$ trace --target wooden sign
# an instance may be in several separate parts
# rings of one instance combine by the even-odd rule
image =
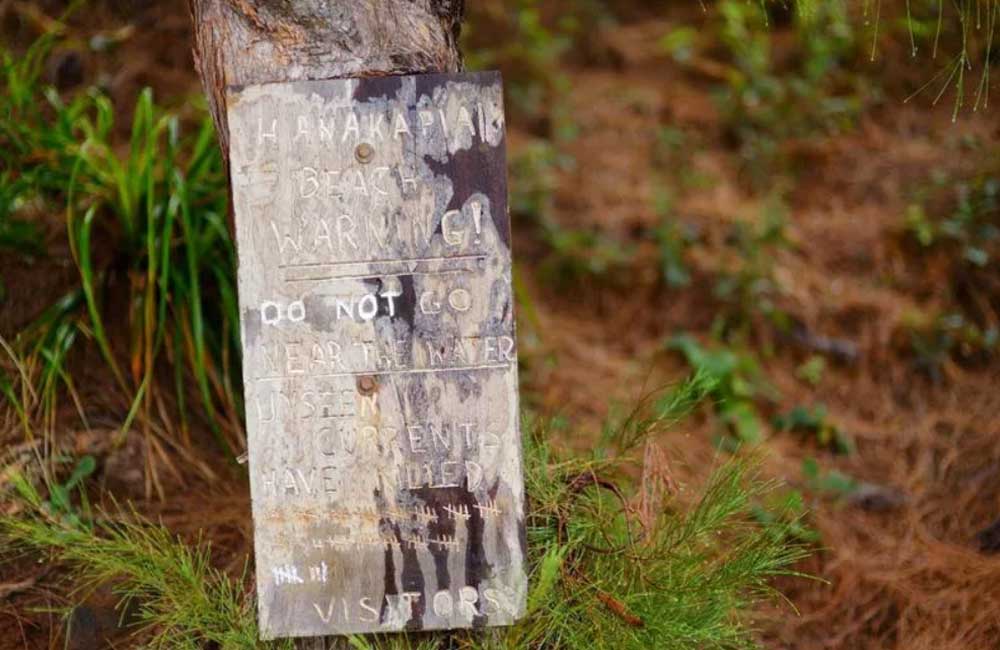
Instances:
[[[505,139],[501,80],[498,72],[277,83],[229,89],[227,97],[233,191],[239,259],[239,292],[260,627],[263,638],[507,625],[523,614],[526,593],[524,508],[511,273],[510,227],[506,200]]]

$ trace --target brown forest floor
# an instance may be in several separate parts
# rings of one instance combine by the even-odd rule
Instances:
[[[928,286],[949,280],[933,263],[914,258],[902,242],[904,215],[915,190],[936,170],[956,178],[974,172],[984,159],[963,145],[973,140],[996,152],[1000,139],[996,109],[951,120],[951,106],[930,107],[930,96],[903,105],[906,90],[886,84],[884,100],[870,102],[849,132],[786,143],[794,185],[787,195],[787,235],[794,245],[774,252],[774,275],[781,287],[780,304],[807,335],[789,338],[760,323],[747,338],[781,399],[760,405],[765,415],[823,401],[833,421],[856,441],[857,452],[841,457],[796,434],[770,431],[766,442],[767,472],[805,491],[801,465],[806,457],[882,489],[873,500],[845,499],[806,489],[810,525],[820,532],[819,550],[800,569],[823,580],[785,580],[779,585],[791,603],[762,613],[761,635],[768,647],[933,650],[1000,647],[1000,557],[981,553],[975,536],[1000,516],[1000,433],[998,425],[1000,366],[947,363],[938,381],[916,371],[913,356],[906,352],[904,324],[909,313],[927,307]],[[669,336],[687,330],[706,342],[719,304],[711,295],[713,266],[734,220],[758,218],[767,193],[751,190],[710,93],[718,80],[675,64],[658,51],[655,41],[672,26],[671,17],[640,10],[592,37],[591,55],[563,66],[570,86],[565,97],[580,134],[560,148],[576,160],[575,167],[557,172],[553,216],[566,227],[593,228],[625,242],[660,219],[653,211],[655,135],[664,124],[684,133],[686,142],[678,164],[709,180],[678,193],[674,213],[701,233],[701,244],[687,253],[692,285],[668,290],[661,285],[650,245],[637,241],[636,263],[608,279],[583,279],[570,292],[545,281],[534,253],[517,260],[533,314],[520,313],[524,400],[540,412],[564,416],[571,426],[566,445],[584,447],[613,408],[629,406],[651,388],[680,378],[689,372],[681,358],[663,348]],[[127,115],[138,87],[153,85],[159,102],[177,107],[200,91],[189,56],[187,11],[182,2],[135,3],[127,9],[99,9],[79,18],[79,37],[134,25],[116,60],[84,60],[84,76],[105,79],[122,114]],[[215,548],[228,551],[236,564],[249,547],[248,497],[242,484],[224,479],[210,485],[196,478],[146,508],[180,531],[208,530]],[[712,437],[719,424],[708,409],[664,439],[678,483],[697,482],[718,455]],[[26,638],[45,646],[51,637],[44,616],[15,617],[11,603],[0,600],[0,647],[20,647]],[[58,292],[53,281],[14,284],[0,324],[5,332]],[[817,349],[819,337],[852,343],[857,352],[838,362],[832,355],[817,385],[802,380],[797,370]],[[141,464],[125,448],[109,458],[102,479],[124,494],[141,492]],[[511,158],[533,139],[538,128],[512,116]],[[540,250],[532,229],[515,223],[515,254]],[[895,74],[882,60],[863,71],[873,77]],[[100,395],[99,383],[85,393]]]

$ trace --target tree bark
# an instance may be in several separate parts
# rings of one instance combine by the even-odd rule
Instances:
[[[227,165],[229,146],[225,97],[225,87],[269,82],[460,71],[463,63],[457,44],[465,0],[189,0],[194,36],[194,57]],[[330,638],[298,639],[295,646],[301,650],[343,647],[342,640]]]
[[[224,155],[228,156],[228,135],[224,94],[227,86],[271,82],[436,72],[456,72],[462,68],[462,60],[457,43],[465,0],[189,0],[194,32],[194,60],[204,87]]]

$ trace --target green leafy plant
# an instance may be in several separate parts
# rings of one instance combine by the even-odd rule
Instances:
[[[720,21],[718,34],[729,52],[731,65],[726,71],[726,83],[718,91],[718,105],[738,144],[745,168],[758,186],[769,180],[773,171],[788,167],[781,144],[787,140],[849,127],[861,106],[857,79],[847,74],[842,63],[853,53],[855,45],[854,31],[849,23],[846,2],[809,3],[808,8],[792,12],[796,52],[795,63],[781,68],[775,63],[772,48],[773,31],[761,6],[741,0],[722,0],[716,4]]]
[[[10,482],[14,490],[27,505],[62,525],[70,527],[81,527],[90,517],[89,509],[83,483],[96,471],[97,463],[93,456],[85,455],[74,461],[70,458],[60,458],[50,465],[56,466],[73,463],[73,467],[68,476],[61,480],[55,476],[51,467],[44,467],[42,476],[48,476],[47,498],[43,498],[28,479],[13,468],[8,472],[11,476]],[[77,490],[80,494],[82,504],[78,507],[72,497]]]
[[[911,203],[906,214],[906,229],[923,248],[940,247],[951,247],[958,252],[962,261],[973,267],[982,268],[994,261],[1000,247],[1000,178],[986,177],[970,182],[959,182],[954,189],[955,197],[954,208],[944,218],[934,219],[927,215],[925,207],[920,203]]]
[[[672,209],[673,193],[680,195],[691,190],[708,188],[715,182],[711,175],[695,167],[692,163],[692,151],[699,147],[698,141],[689,132],[672,126],[660,126],[657,130],[652,149],[651,163],[656,173],[657,186],[653,196],[654,208],[657,212],[664,212],[664,208]],[[668,205],[661,205],[665,199]]]
[[[683,26],[672,29],[658,40],[658,46],[665,52],[669,54],[679,63],[687,63],[691,61],[694,55],[696,49],[698,37],[698,32],[695,28],[688,26]]]
[[[817,404],[811,407],[797,405],[786,413],[777,415],[773,420],[773,425],[777,430],[809,434],[815,437],[816,442],[822,446],[832,448],[839,454],[851,454],[854,450],[853,440],[834,423],[830,419],[826,406],[822,404]]]
[[[553,216],[552,203],[559,170],[572,166],[572,160],[560,154],[550,142],[535,140],[519,152],[510,163],[513,189],[511,197],[511,210],[513,215],[527,221],[536,228],[545,251],[540,270],[547,279],[562,286],[570,285],[586,279],[602,279],[628,264],[632,257],[631,248],[607,236],[598,230],[566,227]]]
[[[921,265],[936,270],[936,276],[928,280],[924,291],[935,298],[937,304],[925,310],[908,314],[903,324],[910,349],[915,357],[917,367],[936,380],[940,379],[947,364],[953,361],[970,364],[987,361],[995,355],[1000,337],[997,325],[997,306],[1000,299],[1000,288],[995,282],[993,270],[1000,255],[1000,181],[995,174],[984,174],[954,183],[945,177],[932,178],[905,213],[905,248]]]
[[[705,187],[711,183],[709,178],[695,169],[691,162],[691,149],[693,144],[688,134],[679,129],[662,125],[657,131],[652,151],[653,186],[651,201],[658,223],[646,233],[655,243],[658,253],[661,278],[669,288],[678,288],[688,286],[691,280],[691,273],[685,258],[688,250],[699,238],[695,228],[680,219],[675,208],[677,201],[692,189]]]
[[[575,36],[580,30],[580,12],[564,12],[555,22],[548,21],[538,0],[519,0],[508,7],[469,7],[475,13],[463,33],[467,64],[470,69],[500,67],[509,73],[507,89],[515,115],[524,123],[534,124],[537,133],[562,139],[574,138],[577,129],[566,101],[570,84],[569,77],[561,70],[560,63],[573,46]],[[498,41],[490,36],[499,31],[510,37]],[[475,28],[481,24],[489,28],[482,33],[490,39],[485,39]]]
[[[553,195],[558,183],[558,171],[572,166],[572,160],[561,155],[551,142],[541,139],[535,139],[518,149],[510,162],[511,190],[510,202],[512,214],[516,217],[537,222],[551,218]]]
[[[583,280],[606,279],[616,271],[626,267],[633,257],[632,247],[624,244],[606,235],[597,229],[568,228],[551,219],[543,225],[543,236],[549,250],[541,265],[541,273],[551,281],[562,286],[572,285]]]
[[[935,381],[944,379],[944,368],[954,360],[973,361],[987,361],[994,356],[1000,347],[1000,331],[994,327],[983,329],[968,320],[964,314],[956,311],[929,317],[922,315],[914,315],[907,319],[905,327],[908,336],[909,346],[917,368]]]
[[[652,234],[658,249],[661,276],[666,285],[673,288],[688,286],[691,280],[691,275],[685,260],[685,254],[688,248],[695,240],[694,233],[678,221],[673,211],[673,197],[665,187],[658,187],[654,195],[654,209],[661,222],[653,229]]]
[[[775,535],[787,535],[791,539],[806,544],[813,544],[821,540],[821,534],[807,522],[808,511],[803,494],[800,490],[791,489],[783,491],[777,491],[752,509],[756,520],[773,531]]]
[[[808,359],[801,364],[796,370],[796,376],[811,385],[816,386],[820,384],[827,367],[826,359],[821,355],[811,355]]]
[[[690,335],[682,334],[670,338],[667,348],[678,351],[695,371],[713,378],[713,387],[710,393],[713,406],[722,421],[738,442],[747,443],[757,443],[763,438],[763,429],[760,417],[754,401],[757,396],[770,396],[774,391],[764,382],[760,368],[754,359],[747,353],[739,353],[727,347],[707,348]]]
[[[816,459],[811,457],[803,460],[802,465],[802,473],[808,487],[815,492],[831,494],[840,497],[850,496],[858,490],[860,485],[856,479],[837,470],[824,470]]]
[[[832,116],[844,115],[850,118],[860,105],[855,98],[864,93],[859,79],[847,75],[842,65],[854,50],[861,50],[863,35],[871,39],[867,55],[872,62],[878,58],[880,41],[884,38],[905,42],[911,58],[924,66],[929,63],[939,69],[911,97],[926,91],[934,92],[933,103],[939,102],[950,90],[954,91],[953,120],[967,107],[976,110],[988,107],[992,65],[996,63],[996,38],[1000,30],[1000,4],[995,0],[958,0],[949,3],[936,1],[895,3],[863,2],[859,11],[848,2],[817,2],[813,0],[764,0],[738,7],[738,0],[720,0],[727,27],[735,22],[737,36],[747,23],[769,27],[783,21],[792,22],[799,42],[801,70],[791,83],[800,86],[792,97],[800,97],[804,81],[807,101],[802,108],[807,121],[811,116],[810,107],[819,108],[818,115],[832,108]],[[818,94],[807,91],[810,85],[824,91]],[[750,47],[761,51],[760,45],[742,41]],[[829,92],[847,88],[853,92]]]
[[[49,491],[48,507],[53,513],[78,521],[79,516],[72,502],[71,495],[72,491],[80,486],[96,469],[96,461],[93,456],[87,455],[77,460],[70,474],[64,482],[52,484]]]
[[[791,247],[785,231],[786,216],[784,206],[775,198],[765,205],[759,222],[740,221],[736,223],[731,236],[728,240],[729,248],[727,257],[717,272],[715,294],[726,306],[718,318],[715,327],[716,331],[726,333],[732,330],[744,330],[760,316],[781,329],[787,328],[786,315],[778,306],[777,299],[780,293],[780,286],[774,274],[775,255],[778,250]]]

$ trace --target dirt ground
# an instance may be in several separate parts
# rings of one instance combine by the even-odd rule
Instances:
[[[808,437],[767,428],[766,472],[805,494],[809,525],[819,533],[815,554],[799,568],[817,579],[784,579],[778,585],[788,602],[761,613],[760,636],[767,647],[934,650],[1000,647],[1000,557],[984,551],[978,534],[1000,517],[1000,433],[998,425],[1000,367],[990,360],[967,363],[946,360],[937,374],[922,373],[908,347],[907,319],[934,306],[934,285],[953,278],[936,260],[916,257],[905,239],[904,214],[932,172],[961,179],[996,161],[1000,131],[995,109],[965,113],[954,123],[948,101],[932,107],[933,94],[905,103],[905,79],[921,73],[908,63],[843,133],[781,143],[791,166],[784,233],[791,244],[771,253],[780,306],[796,323],[791,333],[756,321],[744,337],[778,398],[757,400],[764,420],[796,405],[825,404],[831,421],[854,440],[855,453],[839,455]],[[525,400],[535,411],[567,419],[566,446],[585,448],[604,420],[656,387],[683,377],[690,369],[665,343],[674,334],[690,331],[706,342],[721,303],[712,297],[713,271],[735,221],[758,218],[770,194],[750,183],[711,93],[718,83],[709,70],[681,66],[663,55],[656,41],[678,23],[675,12],[636,11],[592,35],[594,55],[568,61],[561,70],[568,82],[565,99],[578,135],[559,146],[576,164],[555,171],[553,217],[566,227],[593,229],[635,246],[635,261],[607,278],[583,277],[570,292],[544,279],[536,230],[515,219],[515,256],[528,305],[518,305]],[[80,77],[101,80],[126,115],[139,87],[153,85],[159,101],[180,110],[200,92],[190,59],[186,10],[181,2],[145,3],[137,0],[111,9],[112,2],[76,22],[79,40],[128,28],[117,57],[82,57]],[[193,477],[163,502],[149,502],[147,508],[182,533],[204,528],[236,566],[250,547],[246,488],[223,467],[215,483]],[[673,214],[700,234],[685,255],[692,281],[682,289],[663,286],[651,243],[636,234],[656,226],[656,135],[664,125],[686,137],[676,164],[708,180],[676,194]],[[662,440],[680,485],[697,482],[717,458],[718,417],[708,407]],[[0,599],[0,646],[19,647],[29,639],[43,647],[53,636],[43,615],[21,619]],[[866,486],[861,498],[812,488],[801,470],[807,457]],[[14,288],[1,324],[9,332],[40,303],[38,287]],[[46,2],[32,8],[0,1],[6,29],[43,20]],[[141,482],[125,450],[114,453],[120,472],[104,471],[105,481],[122,483],[127,493]],[[512,160],[537,137],[537,125],[519,123],[515,114],[510,125]],[[820,378],[808,382],[800,369],[816,354],[828,359]],[[892,67],[882,58],[861,71],[877,79]]]

